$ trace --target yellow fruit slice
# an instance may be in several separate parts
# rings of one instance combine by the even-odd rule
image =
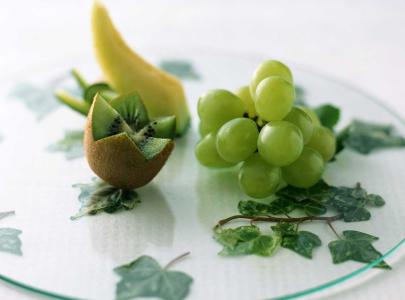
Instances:
[[[183,134],[186,130],[190,121],[190,116],[185,96],[181,82],[173,76],[157,68],[146,61],[129,48],[113,24],[105,7],[97,0],[94,4],[92,14],[92,28],[95,53],[100,66],[108,82],[120,93],[127,93],[136,90],[141,96],[147,109],[149,115],[152,119],[158,117],[176,115],[176,133],[179,135]]]

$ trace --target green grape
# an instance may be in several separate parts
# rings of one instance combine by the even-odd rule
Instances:
[[[308,143],[312,135],[314,126],[312,120],[308,114],[306,113],[301,109],[297,107],[293,107],[289,114],[284,118],[284,121],[287,121],[292,123],[298,127],[300,129],[303,136],[304,144]]]
[[[258,153],[255,153],[244,162],[241,167],[239,173],[239,184],[243,192],[249,196],[255,198],[263,198],[269,196],[275,192],[279,186],[281,181],[281,172],[280,168],[271,166],[264,161]]]
[[[291,164],[282,168],[282,175],[284,180],[289,184],[295,187],[300,188],[308,188],[312,186],[318,182],[321,178],[324,170],[325,164],[323,159],[321,155],[317,151],[313,149],[308,147],[304,147],[302,153],[298,159]]]
[[[240,88],[236,93],[237,96],[242,99],[245,105],[245,108],[247,112],[249,117],[252,118],[256,116],[257,115],[254,102],[252,98],[250,93],[249,86],[244,86]]]
[[[273,76],[277,76],[281,77],[287,81],[291,84],[293,84],[293,79],[292,74],[288,67],[282,63],[278,61],[274,60],[269,60],[260,64],[253,74],[250,86],[250,92],[253,98],[257,97],[256,96],[256,89],[260,82],[266,78]]]
[[[301,154],[303,147],[303,137],[301,132],[297,126],[289,122],[283,121],[273,121],[266,124],[262,129],[259,135],[258,144],[258,150],[263,159],[273,166],[285,166],[294,162]]]
[[[293,105],[295,97],[295,90],[293,86],[287,81],[280,77],[276,76],[272,76],[265,79],[261,81],[256,90],[255,105],[256,110],[258,115],[263,119],[269,121],[282,120],[290,111]]]
[[[333,158],[336,150],[336,139],[333,133],[329,128],[321,126],[315,126],[314,129],[313,134],[310,140],[306,146],[312,148],[320,153],[325,161],[328,161]]]
[[[199,98],[197,110],[198,110],[198,114],[202,122],[208,127],[215,131],[219,129],[223,124],[230,120],[238,117],[242,117],[245,111],[244,102],[237,96],[229,91],[223,90],[217,90],[209,91]]]
[[[246,159],[257,149],[257,141],[259,133],[256,123],[252,120],[247,118],[236,118],[224,124],[217,133],[216,147],[219,154],[225,161],[237,163]]]
[[[319,118],[315,112],[309,108],[307,107],[301,106],[297,106],[301,109],[310,117],[312,121],[314,126],[321,126],[321,123]]]
[[[202,121],[200,121],[198,127],[200,136],[203,137],[209,133],[214,131]]]
[[[216,149],[216,135],[213,133],[209,133],[200,140],[197,144],[195,148],[195,153],[196,157],[201,164],[208,167],[220,168],[233,166],[234,164],[224,161],[219,155]]]

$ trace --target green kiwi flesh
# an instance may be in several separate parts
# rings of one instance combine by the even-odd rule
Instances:
[[[136,142],[137,145],[146,159],[149,160],[153,159],[156,156],[165,149],[165,147],[172,141],[169,139],[165,139],[159,138],[149,137],[140,142]]]
[[[174,116],[168,116],[166,117],[162,117],[152,120],[149,124],[153,131],[153,136],[157,138],[167,138],[172,139],[175,137],[176,133],[176,117]]]
[[[109,103],[113,109],[115,109],[123,118],[131,128],[135,131],[137,131],[141,129],[149,123],[149,118],[145,107],[141,99],[140,95],[136,92],[132,92],[127,94],[121,95],[111,100]]]
[[[96,94],[93,105],[92,128],[92,134],[95,141],[123,132],[126,132],[131,135],[133,131],[118,112],[112,108],[100,94]]]
[[[125,133],[134,141],[136,146],[148,161],[153,158],[161,152],[171,141],[170,139],[153,137],[152,132],[148,126],[137,132],[136,131],[138,125],[147,122],[147,113],[138,94],[130,94],[118,97],[114,99],[109,103],[98,93],[94,98],[92,117],[92,134],[95,141],[121,133]]]

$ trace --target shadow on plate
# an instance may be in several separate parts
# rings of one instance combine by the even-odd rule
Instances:
[[[103,255],[108,256],[118,264],[130,261],[143,254],[149,243],[158,247],[168,247],[172,245],[174,234],[174,227],[175,221],[174,216],[160,190],[152,183],[139,190],[139,194],[141,201],[133,210],[118,213],[110,215],[105,214],[91,218],[91,222],[88,223],[92,245],[95,251]]]
[[[210,169],[202,166],[198,166],[199,170],[196,180],[196,189],[198,201],[197,207],[198,211],[198,218],[203,225],[209,228],[213,228],[220,219],[224,218],[237,213],[237,206],[239,201],[245,198],[238,185],[238,167],[234,167],[229,169]]]

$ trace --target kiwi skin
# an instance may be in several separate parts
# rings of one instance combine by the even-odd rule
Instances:
[[[84,147],[87,160],[90,167],[101,179],[115,187],[125,189],[134,189],[145,185],[151,181],[158,173],[164,165],[171,153],[174,147],[174,141],[169,142],[161,152],[151,159],[147,160],[138,148],[133,140],[125,132],[95,141],[93,137],[92,122],[93,104],[89,112],[86,125],[84,137]]]

